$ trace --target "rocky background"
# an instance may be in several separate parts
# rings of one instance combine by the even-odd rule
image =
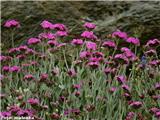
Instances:
[[[41,30],[39,24],[45,19],[50,21],[54,23],[63,23],[69,27],[72,34],[79,33],[82,28],[81,26],[83,20],[88,20],[93,22],[97,24],[96,34],[101,37],[105,39],[106,35],[117,29],[119,29],[133,35],[138,35],[142,42],[144,42],[149,39],[156,38],[160,38],[160,1],[144,1],[146,2],[138,1],[134,2],[134,1],[130,2],[124,1],[84,1],[58,1],[60,2],[52,1],[40,1],[42,2],[34,1],[35,2],[27,1],[2,1],[1,4],[1,25],[2,23],[1,32],[1,45],[2,49],[6,49],[6,48],[10,47],[10,41],[9,39],[10,35],[10,31],[3,27],[3,23],[8,19],[16,19],[20,21],[22,27],[18,30],[15,31],[14,39],[17,44],[22,44],[30,37],[35,37]]]

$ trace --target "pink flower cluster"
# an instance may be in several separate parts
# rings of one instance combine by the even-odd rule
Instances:
[[[5,22],[4,27],[10,28],[13,27],[19,28],[20,27],[20,23],[18,21],[14,20],[9,20]]]

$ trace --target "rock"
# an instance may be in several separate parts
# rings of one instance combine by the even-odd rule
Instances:
[[[39,24],[45,19],[46,19],[54,23],[63,23],[67,25],[71,31],[71,35],[79,34],[83,28],[81,27],[82,23],[82,18],[87,18],[94,22],[98,26],[96,30],[97,35],[105,39],[105,35],[117,29],[123,30],[132,35],[136,33],[138,37],[140,37],[141,41],[145,41],[149,39],[156,38],[160,38],[160,31],[159,33],[160,27],[160,2],[158,1],[100,1],[58,1],[60,2],[52,1],[33,1],[35,2],[27,1],[3,1],[1,5],[2,7],[1,17],[2,19],[2,25],[8,19],[16,19],[20,21],[22,28],[15,31],[14,39],[17,45],[22,44],[30,37],[35,37],[38,33],[42,32]],[[10,32],[6,28],[2,27],[2,50],[7,48],[11,46],[10,43]]]
[[[116,29],[119,29],[129,33],[132,35],[137,34],[137,36],[141,38],[143,41],[141,42],[154,38],[160,38],[159,30],[160,28],[160,7],[160,2],[155,2],[151,1],[153,2],[126,2],[124,6],[121,8],[123,8],[121,12],[115,15],[109,16],[102,20],[97,20],[96,22],[99,26],[97,30],[98,31],[103,31],[103,33],[106,33],[111,32]],[[111,8],[113,8],[114,4],[113,5]],[[107,3],[106,3],[107,5],[109,4]],[[116,5],[117,1],[115,4]],[[119,10],[120,12],[120,9]]]

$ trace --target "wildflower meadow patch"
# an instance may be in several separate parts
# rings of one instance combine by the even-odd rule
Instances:
[[[2,52],[0,57],[1,63],[1,72],[0,76],[1,86],[1,91],[0,95],[1,99],[1,109],[0,116],[2,120],[11,117],[29,117],[29,119],[40,120],[156,120],[160,119],[160,57],[158,51],[160,48],[160,40],[156,39],[157,38],[149,40],[145,44],[141,44],[141,40],[135,35],[131,35],[120,30],[115,31],[105,39],[102,39],[93,31],[98,25],[88,22],[81,24],[85,29],[74,37],[70,34],[70,30],[64,24],[58,23],[53,24],[47,20],[45,20],[40,23],[41,28],[43,32],[24,40],[27,43],[19,45],[15,45],[14,40],[14,33],[8,33],[12,42],[12,48]],[[7,20],[4,24],[5,29],[11,30],[15,30],[23,27],[19,21],[15,20]]]

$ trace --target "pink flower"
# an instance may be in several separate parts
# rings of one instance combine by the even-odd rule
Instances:
[[[40,76],[40,80],[44,80],[48,79],[48,74],[44,73],[43,72]]]
[[[19,116],[33,116],[33,111],[28,109],[24,110],[22,109],[18,111],[17,114]]]
[[[126,117],[125,120],[132,120],[134,118],[135,114],[134,112],[129,112]]]
[[[20,72],[20,69],[22,69],[18,66],[12,66],[11,68],[10,66],[10,71],[13,72]]]
[[[100,58],[104,57],[104,54],[101,52],[96,52],[98,51],[92,53],[94,54],[91,54],[95,57]]]
[[[58,45],[58,42],[55,40],[51,40],[46,43],[50,45],[50,46],[54,46]]]
[[[96,50],[97,48],[97,47],[96,43],[88,41],[87,43],[86,41],[86,45],[87,49],[92,50]]]
[[[151,97],[155,100],[160,100],[160,95],[154,95]]]
[[[9,72],[10,68],[9,66],[3,66],[2,71],[7,72]]]
[[[30,98],[26,101],[31,105],[38,105],[39,104],[39,100],[35,98]]]
[[[26,80],[30,80],[34,79],[34,76],[32,74],[28,74],[24,76],[25,81]]]
[[[61,37],[68,36],[68,33],[65,31],[57,31],[56,33],[56,37],[57,36]]]
[[[116,54],[114,57],[114,59],[118,62],[126,64],[130,63],[129,62],[128,58],[123,54]]]
[[[126,33],[119,30],[116,31],[112,33],[112,37],[116,37],[126,40],[127,38],[127,34]]]
[[[19,28],[20,27],[20,23],[18,21],[14,20],[9,20],[5,22],[4,27],[11,28],[9,27],[14,27]]]
[[[116,45],[114,41],[107,41],[103,42],[102,46],[104,47],[115,48],[116,48]]]
[[[99,67],[99,62],[95,61],[97,62],[89,62],[87,65],[92,68],[94,69]]]
[[[10,112],[6,111],[2,111],[4,112],[0,112],[0,119],[3,119],[3,117],[11,117],[11,112],[9,111]]]
[[[83,40],[79,39],[73,39],[71,43],[74,45],[82,45],[83,44]]]
[[[113,68],[108,67],[110,68],[105,68],[104,72],[105,72],[106,75],[110,74],[113,75],[115,74],[116,70],[117,69]]]
[[[131,100],[132,97],[131,96],[129,93],[125,93],[123,94],[124,96],[127,100]]]
[[[6,56],[0,55],[0,61],[4,62],[9,61],[13,60],[12,59],[12,57],[10,56]]]
[[[65,25],[64,24],[56,23],[58,24],[54,24],[53,27],[53,28],[58,30],[61,31],[66,31],[67,29]]]
[[[126,92],[129,92],[130,91],[130,87],[126,84],[123,84],[122,87]]]
[[[130,103],[130,106],[134,108],[140,108],[142,106],[142,102],[138,101],[134,101]]]
[[[40,39],[36,38],[31,38],[28,40],[28,44],[31,45],[37,44],[41,42]]]
[[[89,61],[92,62],[98,62],[102,61],[102,58],[100,56],[99,58],[95,57],[93,57],[89,58]]]
[[[15,53],[19,52],[19,49],[17,48],[11,48],[11,50],[10,48],[8,52],[11,53]]]
[[[160,82],[155,84],[155,88],[156,90],[160,90]]]
[[[122,46],[121,50],[126,57],[129,58],[134,61],[136,58],[136,56],[129,48],[123,47]]]
[[[111,87],[109,91],[112,93],[113,93],[118,89],[115,87]]]
[[[36,52],[36,51],[30,48],[28,48],[25,54],[35,54]]]
[[[159,45],[160,45],[160,41],[157,39],[152,39],[154,40],[149,40],[145,46],[148,47],[155,47]]]
[[[76,97],[79,97],[81,93],[79,92],[81,91],[76,91],[75,94]]]
[[[97,35],[96,37],[92,31],[85,31],[80,35],[84,38],[85,38],[93,40],[97,39]]]
[[[59,75],[60,71],[58,67],[56,67],[51,71],[52,75],[57,76]]]
[[[22,51],[26,51],[28,48],[28,46],[24,45],[22,45],[18,47],[18,50],[22,52]]]
[[[43,39],[50,39],[48,40],[52,39],[50,40],[55,40],[56,36],[55,38],[55,34],[49,32],[47,33],[43,33],[39,34],[38,38],[41,39],[45,38]]]
[[[68,72],[67,72],[70,77],[75,77],[77,74],[75,70],[73,69],[69,69]]]
[[[79,84],[75,84],[72,86],[74,89],[78,89],[77,90],[81,88],[81,85]]]
[[[116,77],[118,82],[121,84],[125,83],[126,81],[126,77],[122,75],[120,75]]]
[[[57,45],[57,48],[60,48],[67,45],[66,43],[61,43]]]
[[[91,29],[95,29],[96,25],[92,23],[86,22],[83,26],[86,28]]]
[[[17,54],[16,58],[22,60],[26,58],[26,56],[22,54],[18,55]]]
[[[128,37],[126,41],[129,43],[133,43],[131,44],[138,45],[139,47],[140,43],[140,42],[138,38],[130,37],[129,38]]]
[[[154,107],[149,110],[150,112],[150,113],[154,114],[159,111],[160,111],[160,109],[159,109],[155,107]]]
[[[128,52],[132,51],[130,49],[126,47],[122,47],[121,50],[123,52],[127,52],[130,51]]]
[[[17,113],[20,109],[21,111],[21,108],[20,107],[16,105],[13,105],[8,107],[8,111],[9,111],[13,114]]]
[[[155,116],[158,118],[160,118],[160,111],[159,111],[155,113]]]
[[[152,49],[149,50],[144,53],[145,55],[152,56],[156,54],[156,50]]]
[[[91,53],[87,51],[83,51],[81,52],[80,53],[80,58],[88,58],[91,54]]]
[[[160,64],[160,61],[158,60],[153,60],[149,62],[149,65],[153,66],[157,67],[156,66]]]
[[[50,22],[46,20],[45,20],[40,24],[42,28],[47,29],[53,29],[53,24]]]
[[[52,113],[50,116],[51,118],[57,120],[61,118],[61,117],[62,116],[57,113]]]

